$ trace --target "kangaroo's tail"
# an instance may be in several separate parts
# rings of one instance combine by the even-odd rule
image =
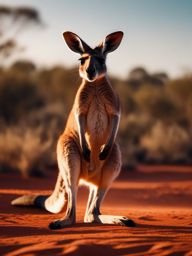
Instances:
[[[15,199],[11,202],[11,205],[18,206],[35,206],[40,208],[44,208],[45,210],[45,202],[48,197],[49,196],[35,195],[23,195],[25,196],[21,196]]]
[[[16,206],[34,206],[43,209],[52,213],[57,213],[61,212],[64,207],[66,202],[65,195],[64,193],[60,193],[56,195],[54,192],[53,194],[49,196],[39,195],[26,195],[19,197],[15,199],[11,202],[11,205]]]
[[[53,192],[50,196],[42,195],[26,195],[19,197],[15,199],[11,202],[11,205],[18,206],[36,206],[36,207],[44,209],[52,213],[58,213],[62,211],[64,207],[67,202],[66,197],[66,191],[64,183],[62,178],[61,175],[59,175],[57,180],[55,188]]]

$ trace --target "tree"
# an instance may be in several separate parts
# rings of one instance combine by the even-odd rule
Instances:
[[[2,63],[10,56],[14,53],[19,51],[23,49],[19,44],[17,40],[18,36],[18,33],[22,32],[25,29],[30,27],[31,26],[39,26],[43,24],[41,20],[39,12],[34,8],[30,7],[16,7],[6,6],[0,5],[0,63]]]

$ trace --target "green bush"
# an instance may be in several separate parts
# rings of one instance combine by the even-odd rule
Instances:
[[[24,117],[31,111],[39,108],[43,105],[43,101],[39,94],[37,86],[27,75],[23,74],[19,74],[16,72],[11,71],[4,74],[0,81],[0,117],[6,121],[4,122],[11,123],[15,122]]]
[[[166,122],[170,122],[174,121],[180,117],[181,113],[181,111],[176,102],[172,100],[172,98],[166,93],[164,88],[160,87],[144,86],[138,90],[134,95],[135,100],[141,112],[151,116],[152,119],[156,120],[160,119]]]

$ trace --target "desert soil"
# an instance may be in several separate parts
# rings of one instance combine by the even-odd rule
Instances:
[[[17,174],[0,174],[0,255],[12,256],[53,255],[69,255],[96,256],[137,255],[153,256],[157,255],[178,256],[183,255],[188,256],[192,255],[192,167],[156,166],[140,166],[137,171],[124,171],[113,185],[105,199],[102,206],[102,213],[128,216],[136,222],[136,227],[128,227],[107,225],[89,224],[83,224],[83,218],[88,194],[88,190],[84,187],[80,188],[78,194],[77,217],[77,224],[58,231],[49,230],[48,223],[59,218],[64,214],[51,214],[35,208],[16,207],[10,206],[10,201],[19,195],[28,194],[46,194],[51,192],[56,178],[56,173],[51,173],[45,178],[33,178],[25,179]]]

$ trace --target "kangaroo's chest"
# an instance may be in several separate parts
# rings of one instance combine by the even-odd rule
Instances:
[[[101,99],[98,98],[100,97],[95,96],[91,102],[90,106],[89,107],[87,118],[87,134],[90,138],[91,139],[101,141],[99,140],[103,140],[106,135],[107,130],[109,121],[108,114],[107,114],[105,106]]]

